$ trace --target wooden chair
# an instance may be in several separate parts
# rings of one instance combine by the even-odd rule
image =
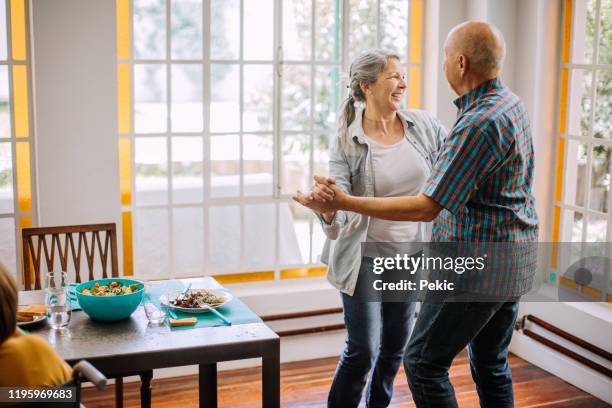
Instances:
[[[108,278],[108,269],[110,265],[110,277],[118,277],[117,236],[115,223],[99,224],[29,228],[22,229],[22,240],[24,283],[25,290],[38,290],[42,289],[41,264],[44,259],[47,272],[54,271],[56,250],[59,258],[59,265],[62,271],[68,272],[69,265],[73,266],[76,283],[82,282],[81,271],[82,264],[85,263],[88,271],[85,281],[97,279],[94,275],[96,260],[99,259],[101,266],[101,278]],[[141,388],[141,405],[149,407],[151,403],[151,391],[150,384],[152,377],[152,370],[136,373],[129,373],[140,375],[142,381]],[[118,377],[115,381],[115,398],[117,407],[123,407],[123,377]]]
[[[97,248],[100,257],[102,269],[102,278],[108,278],[107,268],[110,260],[111,277],[119,277],[118,267],[116,226],[113,222],[109,224],[100,224],[31,228],[23,228],[22,233],[23,263],[24,269],[24,290],[41,289],[41,266],[43,251],[47,272],[53,272],[55,264],[55,255],[57,250],[59,258],[61,270],[67,272],[70,259],[74,268],[76,284],[82,282],[80,271],[82,256],[84,252],[89,273],[86,280],[94,280],[94,263]],[[32,266],[34,270],[34,282],[32,282]],[[72,235],[78,235],[75,246],[75,239]],[[104,233],[104,238],[99,237]],[[89,233],[91,238],[87,239]]]

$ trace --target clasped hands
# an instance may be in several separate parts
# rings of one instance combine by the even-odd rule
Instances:
[[[299,191],[293,196],[293,199],[304,206],[322,214],[332,214],[339,210],[343,209],[343,205],[347,198],[346,193],[337,186],[334,179],[315,175],[313,184],[310,192],[305,194]]]

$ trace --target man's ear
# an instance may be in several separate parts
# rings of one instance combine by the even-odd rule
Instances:
[[[461,54],[460,53],[457,57],[457,62],[459,70],[461,77],[464,77],[467,71],[468,67],[468,61],[465,55]]]

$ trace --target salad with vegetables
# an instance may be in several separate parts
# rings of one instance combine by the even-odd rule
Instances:
[[[96,283],[92,286],[88,288],[85,288],[80,291],[81,294],[97,296],[114,296],[125,295],[137,292],[142,289],[142,285],[136,284],[124,285],[119,282],[114,281],[106,285],[101,285],[98,283]]]

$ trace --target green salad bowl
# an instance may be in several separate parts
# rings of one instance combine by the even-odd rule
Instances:
[[[87,281],[76,286],[76,294],[79,304],[84,312],[93,320],[105,322],[113,322],[123,320],[129,318],[133,312],[137,309],[142,300],[144,291],[144,283],[138,280],[123,278],[109,278]],[[124,286],[135,284],[138,285],[137,291],[129,294],[106,296],[97,296],[80,293],[84,289],[89,289],[98,283],[102,286],[106,286],[111,284],[111,282],[117,282]]]

